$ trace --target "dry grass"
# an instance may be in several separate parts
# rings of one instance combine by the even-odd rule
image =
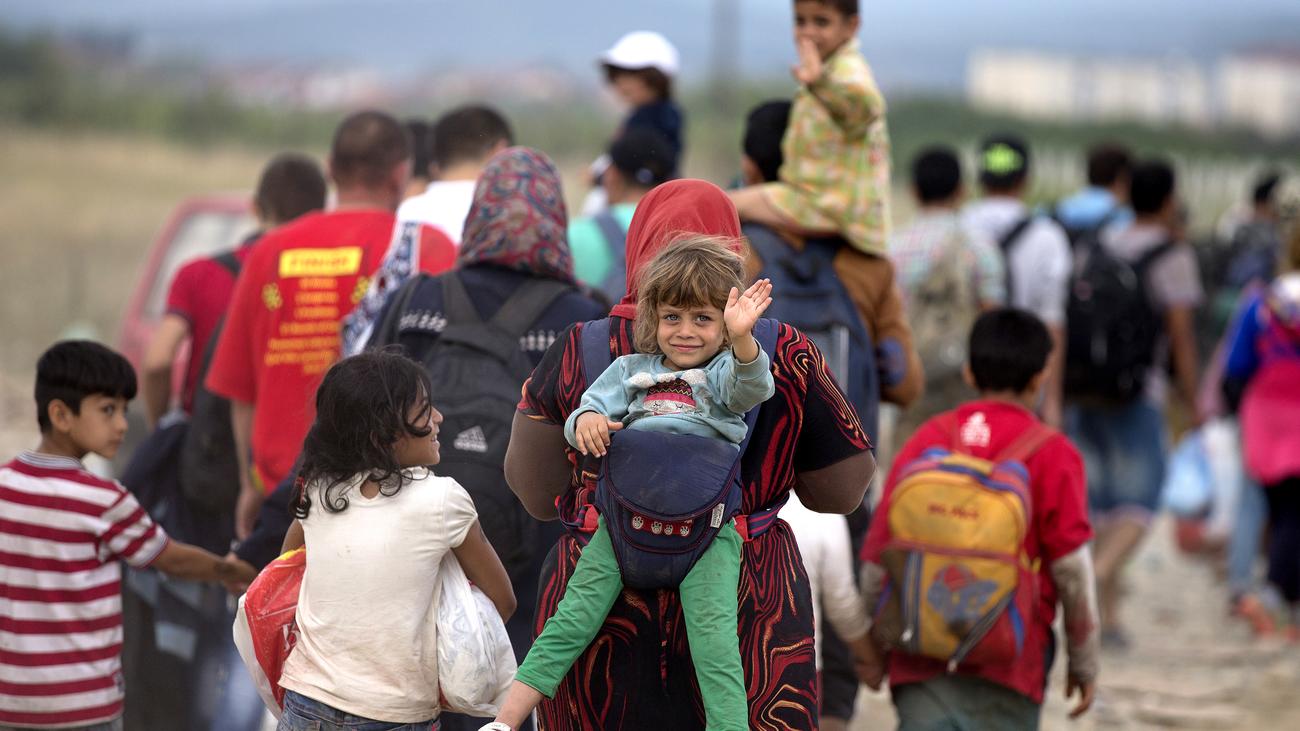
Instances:
[[[265,154],[226,147],[202,150],[159,142],[98,134],[74,135],[0,126],[0,314],[0,374],[15,379],[28,372],[41,349],[74,325],[87,326],[100,337],[110,341],[153,239],[172,208],[185,197],[200,193],[251,189]]]

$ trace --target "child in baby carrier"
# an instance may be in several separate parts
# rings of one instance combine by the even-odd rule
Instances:
[[[599,523],[566,586],[564,597],[525,659],[496,721],[483,729],[516,729],[544,696],[552,698],[562,678],[594,638],[624,586],[642,589],[676,588],[680,593],[692,656],[709,729],[743,729],[748,727],[747,699],[737,637],[737,595],[743,535],[734,518],[740,507],[739,461],[758,406],[775,393],[769,357],[759,342],[775,331],[774,323],[760,319],[772,301],[770,282],[761,279],[742,293],[743,260],[718,239],[691,237],[667,246],[642,272],[635,332],[636,354],[617,358],[589,387],[564,427],[567,441],[581,453],[603,458],[595,501]]]

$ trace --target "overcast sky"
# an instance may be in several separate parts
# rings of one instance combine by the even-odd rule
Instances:
[[[595,55],[627,29],[646,28],[662,31],[681,47],[686,75],[698,77],[708,70],[713,44],[710,0],[372,0],[364,3],[333,0],[110,0],[4,0],[0,21],[14,26],[97,27],[136,32],[145,53],[163,55],[179,52],[220,61],[278,60],[353,63],[399,74],[450,65],[507,67],[542,62],[589,74]],[[1025,47],[1077,53],[1114,53],[1148,56],[1180,55],[1207,62],[1231,50],[1260,44],[1300,43],[1300,0],[863,0],[863,47],[886,86],[955,88],[960,85],[969,51],[981,47]],[[748,75],[769,76],[781,73],[792,60],[788,0],[732,0],[739,10],[739,69]]]

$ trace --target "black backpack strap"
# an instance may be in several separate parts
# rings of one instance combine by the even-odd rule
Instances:
[[[566,293],[574,289],[572,285],[558,280],[546,279],[531,279],[513,293],[494,315],[490,323],[517,339],[525,335],[547,309],[558,299]]]
[[[1015,283],[1011,263],[1011,252],[1036,218],[1031,214],[1019,220],[998,241],[1000,251],[1002,251],[1005,274],[1004,278],[1006,291],[1006,303],[1011,304],[1014,296],[1013,291]]]
[[[213,257],[212,260],[229,272],[233,276],[237,277],[242,267],[241,262],[234,251],[226,251]]]
[[[443,312],[448,322],[440,336],[442,340],[461,344],[490,354],[502,362],[509,363],[520,350],[519,338],[533,325],[543,310],[571,286],[555,280],[530,280],[514,292],[491,320],[485,321],[478,313],[458,272],[454,271],[440,278],[443,285]]]
[[[1178,246],[1177,242],[1171,240],[1167,240],[1150,249],[1137,259],[1133,264],[1133,269],[1138,276],[1144,278],[1151,267],[1167,254],[1171,252]],[[1145,278],[1143,282],[1145,285]]]
[[[583,373],[586,386],[590,386],[609,366],[612,362],[609,345],[611,329],[611,318],[605,318],[584,323],[581,333],[581,350]]]
[[[1028,215],[1020,220],[999,239],[999,247],[1005,257],[1009,257],[1012,250],[1036,218],[1032,215]]]
[[[400,322],[408,309],[416,291],[423,282],[429,278],[426,274],[420,273],[409,280],[391,295],[389,308],[386,312],[383,320],[376,324],[367,346],[371,343],[378,345],[386,345],[396,343],[400,334]]]

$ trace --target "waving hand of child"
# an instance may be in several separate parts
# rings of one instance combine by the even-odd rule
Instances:
[[[765,312],[772,302],[772,286],[769,279],[756,280],[742,295],[733,287],[730,292],[724,312],[724,322],[737,360],[742,363],[749,363],[758,357],[759,347],[751,333],[756,322]]]

